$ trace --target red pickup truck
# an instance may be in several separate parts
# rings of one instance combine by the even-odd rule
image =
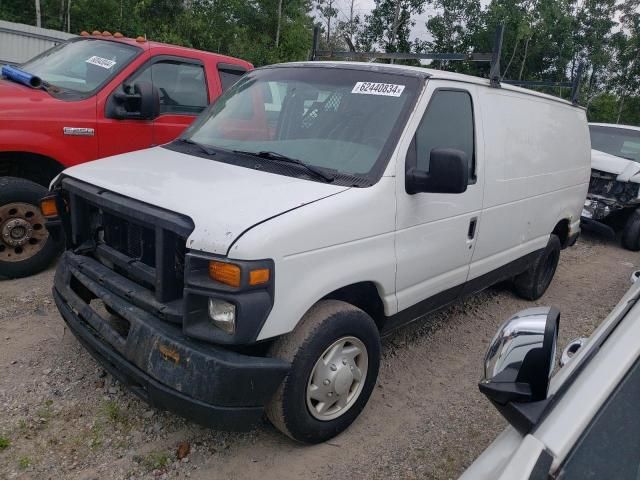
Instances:
[[[0,276],[12,278],[30,275],[44,269],[56,256],[59,247],[44,227],[44,219],[38,207],[39,199],[46,194],[49,182],[65,168],[79,163],[166,143],[176,138],[204,108],[248,70],[253,68],[250,63],[234,58],[187,48],[147,41],[143,38],[132,39],[108,32],[88,34],[83,35],[55,47],[16,68],[6,67],[0,80]]]

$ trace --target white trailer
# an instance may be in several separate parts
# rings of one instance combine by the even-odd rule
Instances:
[[[25,62],[33,57],[62,42],[76,36],[69,33],[17,23],[0,20],[0,64],[20,64]]]

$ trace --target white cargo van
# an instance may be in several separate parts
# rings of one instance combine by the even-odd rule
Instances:
[[[100,363],[152,404],[214,426],[236,428],[258,420],[265,411],[274,425],[292,438],[305,442],[321,442],[343,431],[362,411],[377,380],[381,334],[504,279],[513,279],[516,293],[528,299],[539,299],[552,281],[561,249],[575,241],[590,174],[589,135],[584,110],[559,99],[510,86],[491,88],[488,80],[428,69],[374,64],[309,62],[270,66],[248,73],[172,144],[67,169],[52,186],[60,215],[49,218],[51,228],[57,223],[66,231],[67,250],[59,264],[54,287],[55,302],[70,328]]]

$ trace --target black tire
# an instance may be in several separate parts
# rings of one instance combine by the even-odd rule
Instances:
[[[278,339],[271,348],[270,355],[290,361],[293,366],[266,408],[267,417],[275,427],[291,438],[300,442],[313,444],[325,441],[335,436],[347,428],[357,417],[365,406],[375,385],[378,373],[380,360],[380,339],[378,330],[372,318],[361,310],[345,302],[334,300],[323,300],[310,309],[293,332]],[[359,394],[339,417],[329,420],[319,420],[312,415],[307,404],[307,388],[312,371],[318,360],[334,342],[345,337],[354,337],[365,345],[368,358],[368,365],[362,388]]]
[[[621,243],[624,248],[633,251],[640,251],[640,210],[636,210],[628,218],[622,233]]]
[[[561,243],[557,235],[551,234],[547,245],[542,253],[530,267],[528,270],[519,275],[514,278],[514,289],[516,294],[521,297],[528,300],[537,300],[544,294],[551,282],[555,273],[559,260],[561,247]]]
[[[39,272],[48,267],[61,251],[61,244],[50,235],[42,240],[42,245],[31,255],[16,261],[8,261],[10,255],[19,255],[19,253],[8,253],[12,247],[0,237],[0,277],[11,278],[18,278],[28,276]],[[11,204],[29,204],[40,215],[39,205],[40,201],[48,192],[46,188],[38,184],[21,178],[11,177],[0,177],[0,211]],[[0,232],[6,223],[11,217],[0,218]],[[45,233],[44,222],[37,223],[38,229]],[[2,259],[3,253],[6,259]]]

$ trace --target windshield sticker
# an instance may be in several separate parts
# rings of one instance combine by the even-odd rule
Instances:
[[[399,97],[402,93],[405,87],[405,85],[365,82],[357,82],[354,87],[351,93],[361,94],[376,95]]]
[[[86,63],[92,64],[106,69],[111,69],[116,63],[115,61],[107,59],[97,56],[93,56],[86,60]]]

